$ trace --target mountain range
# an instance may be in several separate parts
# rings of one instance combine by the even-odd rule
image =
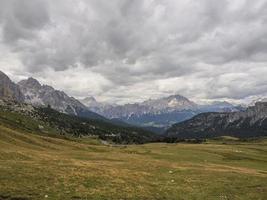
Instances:
[[[1,85],[1,91],[0,96],[11,97],[15,100],[28,103],[37,106],[50,106],[54,109],[61,112],[82,117],[105,120],[112,119],[112,120],[116,119],[116,123],[127,124],[136,126],[160,128],[160,132],[174,124],[191,118],[199,113],[208,112],[231,112],[239,110],[234,106],[227,102],[215,102],[205,105],[200,105],[180,95],[173,95],[157,99],[152,99],[139,103],[120,105],[115,105],[99,102],[93,97],[88,97],[79,101],[73,97],[68,96],[65,92],[57,90],[50,86],[46,85],[41,85],[35,78],[30,78],[21,81],[17,84],[13,83],[2,71],[0,79],[3,83]]]
[[[227,102],[214,102],[204,105],[198,104],[180,95],[174,95],[157,99],[152,99],[139,103],[119,105],[108,104],[96,101],[94,97],[89,97],[79,100],[69,96],[64,92],[57,90],[50,86],[40,84],[35,78],[30,78],[21,81],[17,84],[13,82],[6,74],[0,71],[0,98],[6,107],[13,102],[29,105],[38,110],[38,117],[42,116],[41,121],[49,121],[50,125],[58,130],[64,128],[66,132],[81,133],[86,135],[88,131],[97,133],[100,137],[113,136],[116,141],[139,142],[156,140],[152,137],[151,132],[156,132],[165,133],[159,137],[168,138],[182,139],[211,138],[224,135],[228,135],[238,137],[246,137],[263,136],[267,135],[267,104],[266,99],[262,99],[247,108],[240,106],[235,106]],[[18,108],[21,106],[15,103],[13,107]],[[139,129],[134,126],[140,126],[144,129]],[[83,119],[97,121],[84,121]],[[97,124],[97,132],[95,129]]]
[[[91,110],[109,119],[116,118],[120,119],[127,123],[140,126],[147,127],[153,127],[164,128],[169,127],[174,124],[191,118],[196,115],[200,113],[207,112],[232,112],[239,111],[241,108],[235,106],[227,102],[212,102],[205,105],[201,105],[194,102],[180,95],[170,95],[172,96],[165,97],[158,99],[152,99],[139,103],[120,105],[112,105],[99,102],[98,103],[94,97],[88,97],[80,101]]]
[[[244,111],[223,113],[203,113],[196,116],[186,121],[173,125],[166,133],[166,137],[172,138],[183,139],[209,138],[221,136],[232,136],[240,138],[256,137],[263,136],[267,136],[267,102],[258,102],[253,106],[251,106]]]

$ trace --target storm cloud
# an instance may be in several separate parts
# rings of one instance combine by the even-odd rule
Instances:
[[[95,96],[99,99],[120,103],[132,102],[179,93],[195,100],[225,99],[235,101],[240,101],[256,96],[262,96],[267,95],[267,0],[200,0],[196,1],[190,0],[108,0],[0,0],[0,69],[6,72],[16,80],[29,76],[37,77],[42,82],[63,90],[76,97]]]

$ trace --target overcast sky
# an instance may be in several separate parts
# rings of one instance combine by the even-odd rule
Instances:
[[[236,101],[267,95],[267,0],[97,0],[0,0],[0,69],[6,73],[15,81],[31,76],[37,78],[41,83],[48,84],[78,98],[94,95],[97,99],[120,103],[133,102],[178,93],[194,100],[212,100],[225,99]]]

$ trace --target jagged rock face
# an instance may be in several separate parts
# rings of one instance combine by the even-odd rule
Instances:
[[[29,79],[21,81],[18,83],[22,92],[24,93],[26,102],[38,106],[42,105],[45,106],[49,105],[54,109],[63,112],[76,115],[77,113],[77,109],[86,109],[86,106],[85,106],[73,97],[69,97],[68,95],[61,91],[56,90],[50,86],[45,85],[41,85],[38,81],[32,78],[29,78]]]
[[[177,122],[193,117],[195,113],[190,110],[196,109],[197,105],[186,98],[179,95],[174,95],[169,97],[159,99],[144,101],[146,102],[132,104],[120,105],[111,105],[97,102],[94,98],[90,97],[81,101],[90,108],[89,109],[110,119],[117,118],[123,121],[134,125],[145,126],[165,127]]]
[[[121,105],[108,105],[101,103],[97,102],[94,98],[90,97],[83,100],[82,102],[89,107],[89,109],[108,118],[118,118],[128,123],[136,125],[144,126],[165,127],[169,127],[174,124],[191,118],[197,114],[204,112],[211,111],[225,111],[230,112],[235,111],[234,106],[226,102],[216,102],[209,105],[201,106],[180,95],[174,95],[167,97],[158,99],[148,100],[144,102],[140,103]]]
[[[112,108],[113,108],[113,106],[109,104],[103,103],[96,101],[97,100],[93,97],[87,97],[83,99],[80,101],[92,111],[109,118],[113,118],[111,114],[110,116],[108,111],[107,113],[106,110],[108,110]]]
[[[225,113],[206,113],[200,114],[187,121],[176,124],[171,127],[166,133],[168,137],[175,137],[179,139],[204,138],[209,138],[226,135],[238,137],[244,137],[267,136],[267,102],[258,102],[254,106],[250,107],[245,111],[241,112]]]
[[[160,99],[153,100],[149,100],[142,103],[129,104],[123,105],[114,105],[116,106],[102,104],[97,102],[94,98],[87,98],[82,101],[86,105],[91,109],[92,108],[109,118],[128,118],[133,116],[140,116],[146,114],[158,114],[170,112],[174,111],[191,110],[196,109],[197,105],[186,98],[179,95],[174,95],[169,97]]]
[[[102,104],[100,103],[98,103],[94,97],[87,97],[83,99],[82,98],[81,102],[88,107],[98,107]]]
[[[16,101],[21,102],[25,101],[24,100],[24,96],[20,90],[19,86],[12,82],[7,75],[0,71],[0,98],[3,99],[7,99]]]
[[[153,112],[168,112],[180,110],[193,110],[197,109],[197,105],[193,102],[186,98],[180,95],[173,95],[168,97],[154,100],[149,100],[142,103],[142,105],[148,106]]]
[[[99,119],[104,120],[105,118],[95,113],[90,111],[86,106],[76,99],[67,95],[67,94],[62,91],[56,90],[52,87],[47,85],[41,85],[36,79],[30,78],[26,80],[23,80],[18,83],[22,92],[24,93],[25,97],[25,102],[36,106],[46,106],[50,105],[51,107],[52,108],[58,111],[69,114],[91,119]]]

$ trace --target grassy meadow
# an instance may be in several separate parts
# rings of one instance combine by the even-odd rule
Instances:
[[[175,200],[183,199],[226,200],[230,199],[243,200],[263,200],[267,198],[267,140],[263,140],[248,142],[241,142],[229,139],[209,141],[204,144],[163,144],[158,143],[152,144],[122,146],[124,145],[103,145],[100,141],[92,139],[67,139],[51,137],[39,134],[35,134],[11,129],[0,124],[0,200],[56,199],[73,200],[90,199],[94,200],[109,199],[119,200],[134,199],[138,200],[142,199]]]

